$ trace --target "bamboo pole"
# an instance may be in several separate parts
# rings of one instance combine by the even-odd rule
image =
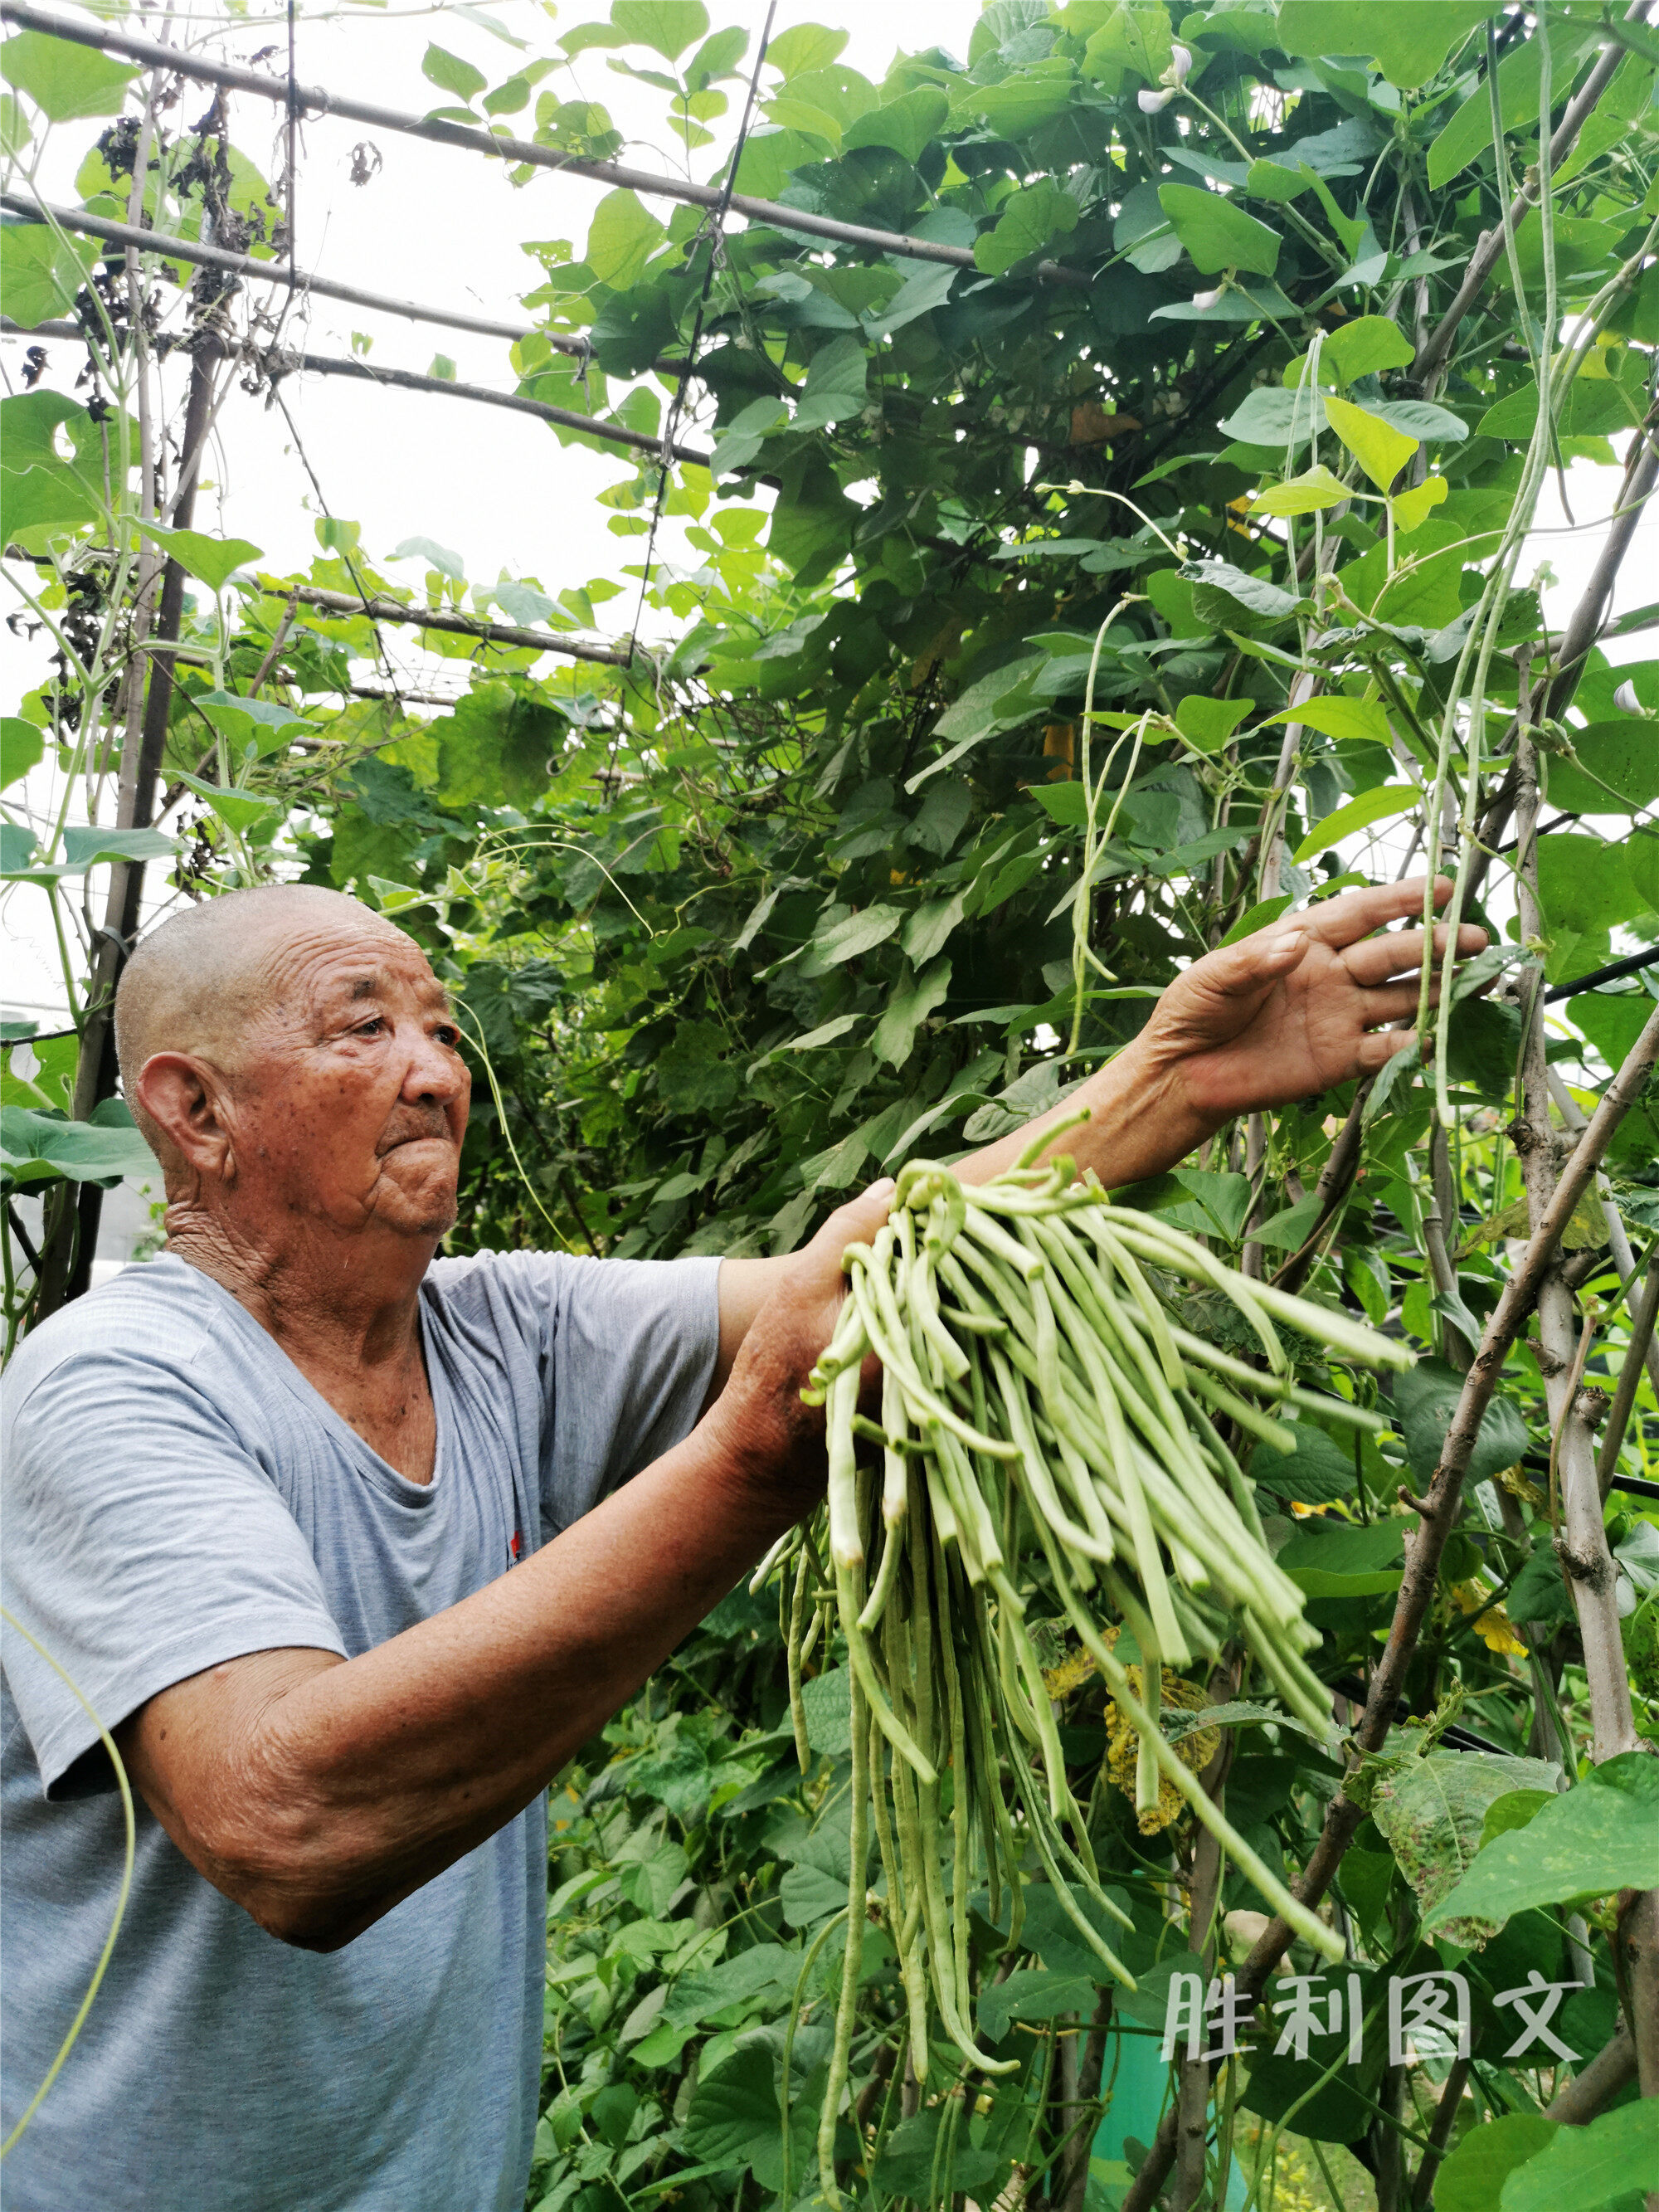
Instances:
[[[319,87],[293,88],[294,102],[307,114],[340,118],[489,156],[712,210],[725,204],[750,220],[775,228],[878,252],[971,270],[978,268],[972,249],[939,244],[903,234],[845,223],[763,198],[635,169],[611,162],[586,160],[494,131],[416,115],[337,94]],[[179,54],[176,49],[95,23],[71,21],[16,0],[0,0],[0,20],[151,65],[162,65],[181,76],[287,105],[291,95],[288,82],[242,67]],[[1093,283],[1089,274],[1044,258],[1034,272],[1042,281],[1086,289]]]

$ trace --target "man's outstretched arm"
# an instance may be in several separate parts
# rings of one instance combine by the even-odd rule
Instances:
[[[1166,989],[1137,1037],[1052,1112],[957,1164],[964,1182],[983,1182],[1006,1170],[1045,1128],[1089,1106],[1090,1121],[1066,1131],[1062,1149],[1111,1189],[1166,1170],[1237,1115],[1287,1104],[1376,1071],[1415,1036],[1388,1027],[1416,1013],[1425,937],[1421,927],[1384,936],[1374,933],[1423,912],[1424,878],[1395,885],[1349,892],[1194,963]],[[720,1351],[710,1397],[717,1394],[787,1261],[729,1260],[720,1274]],[[1459,957],[1468,957],[1485,946],[1486,931],[1468,924],[1460,931]],[[1450,895],[1449,880],[1437,882],[1437,905]],[[1444,929],[1436,930],[1436,957],[1444,951]]]
[[[833,1328],[842,1292],[840,1255],[847,1242],[871,1236],[886,1214],[890,1185],[842,1208],[779,1274],[728,1387],[692,1435],[520,1566],[459,1604],[351,1660],[317,1650],[272,1650],[218,1665],[153,1697],[116,1734],[135,1783],[169,1835],[198,1870],[281,1940],[311,1949],[337,1949],[513,1818],[629,1698],[689,1631],[814,1501],[822,1485],[822,1416],[800,1406],[799,1387]]]

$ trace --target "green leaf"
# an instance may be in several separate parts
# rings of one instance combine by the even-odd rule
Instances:
[[[569,727],[561,713],[542,698],[523,693],[507,684],[487,681],[475,675],[471,689],[459,700],[453,713],[428,725],[437,746],[437,796],[445,806],[529,805],[548,787],[550,759],[557,752]]]
[[[117,860],[143,862],[154,859],[174,859],[179,849],[176,839],[153,829],[111,830],[71,826],[64,831],[64,853],[67,873],[80,873],[99,861]]]
[[[21,780],[42,758],[45,747],[45,734],[35,726],[15,715],[0,716],[0,788],[5,788]]]
[[[1261,1223],[1253,1232],[1254,1240],[1271,1249],[1295,1251],[1301,1248],[1313,1231],[1321,1213],[1321,1203],[1316,1193],[1310,1193],[1294,1205],[1278,1212]]]
[[[1344,446],[1353,454],[1378,489],[1387,493],[1407,460],[1419,448],[1419,442],[1366,410],[1332,396],[1325,403],[1328,419]]]
[[[801,1929],[810,1927],[845,1908],[848,1896],[848,1880],[828,1873],[816,1866],[799,1864],[792,1867],[780,1883],[779,1900],[783,1917],[789,1925]]]
[[[1298,476],[1267,488],[1251,497],[1251,511],[1274,516],[1292,516],[1324,509],[1352,498],[1352,490],[1322,462]]]
[[[1258,1443],[1252,1453],[1249,1470],[1253,1482],[1282,1499],[1307,1505],[1321,1505],[1354,1497],[1359,1480],[1352,1451],[1346,1451],[1323,1430],[1310,1421],[1302,1420],[1290,1425],[1297,1443],[1294,1452],[1282,1455],[1266,1443]]]
[[[1173,49],[1168,14],[1163,7],[1133,3],[1135,0],[1121,0],[1110,9],[1104,21],[1089,35],[1081,62],[1085,75],[1108,82],[1115,90],[1117,75],[1126,70],[1154,84],[1172,64]]]
[[[720,2172],[744,2168],[777,2147],[782,2118],[773,2080],[773,2059],[769,2049],[756,2042],[741,2047],[697,2083],[684,2124],[683,2140],[685,2151],[708,2171]]]
[[[848,334],[833,338],[815,353],[809,366],[802,398],[797,407],[791,426],[796,430],[820,428],[859,415],[865,407],[868,362],[862,337]]]
[[[25,532],[73,530],[98,519],[104,512],[101,436],[88,410],[56,392],[39,390],[18,393],[0,401],[0,535],[8,544]],[[72,447],[72,458],[58,452],[59,436]]]
[[[913,911],[905,922],[900,946],[918,968],[938,954],[963,919],[969,891],[964,890],[947,898],[931,901]]]
[[[1238,629],[1249,632],[1260,627],[1275,625],[1292,617],[1304,602],[1264,577],[1250,574],[1224,561],[1189,564],[1181,574],[1193,586],[1193,605],[1200,621],[1217,629]]]
[[[682,1975],[664,2007],[665,2021],[671,2025],[691,2024],[773,1989],[792,1985],[799,1972],[801,1956],[798,1949],[770,1942],[756,1945],[705,1971]],[[768,2076],[770,2080],[770,2058],[768,2055]]]
[[[1552,930],[1565,928],[1591,935],[1607,932],[1620,922],[1644,910],[1644,900],[1637,890],[1620,848],[1587,835],[1558,832],[1540,840],[1538,855],[1539,896]]]
[[[976,2011],[979,2027],[988,2043],[1000,2042],[1012,2020],[1053,2020],[1068,2014],[1080,2014],[1085,2021],[1093,2014],[1098,1997],[1097,1985],[1090,1978],[1043,1969],[1024,1969],[982,1990]]]
[[[1547,1761],[1478,1753],[1436,1749],[1419,1758],[1408,1758],[1376,1784],[1370,1812],[1427,1915],[1450,1893],[1477,1859],[1488,1808],[1518,1789],[1552,1789],[1559,1769]],[[1489,1920],[1465,1915],[1444,1924],[1444,1938],[1465,1948],[1476,1948],[1497,1930]]]
[[[38,843],[34,832],[23,824],[7,820],[0,823],[0,874],[9,878],[26,874]]]
[[[1504,2112],[1468,2129],[1434,2180],[1435,2212],[1500,2212],[1500,2192],[1509,2174],[1540,2153],[1558,2133],[1558,2124],[1534,2112]]]
[[[1389,784],[1361,794],[1344,804],[1319,823],[1296,848],[1292,858],[1298,866],[1357,831],[1384,819],[1392,819],[1421,804],[1422,794],[1414,784]]]
[[[1601,1896],[1626,1887],[1646,1889],[1659,1885],[1659,1764],[1643,1753],[1629,1753],[1594,1767],[1577,1785],[1544,1806],[1524,1828],[1501,1834],[1487,1844],[1455,1889],[1425,1920],[1427,1931],[1457,1916],[1500,1922],[1528,1907]]]
[[[416,536],[404,539],[387,557],[392,559],[418,558],[425,561],[430,568],[453,581],[465,582],[465,568],[462,556],[427,537]]]
[[[1463,1386],[1463,1377],[1449,1365],[1436,1359],[1420,1359],[1413,1368],[1393,1378],[1393,1405],[1413,1474],[1424,1481],[1431,1478],[1438,1464],[1441,1450]],[[1474,1485],[1518,1463],[1528,1445],[1527,1425],[1512,1403],[1503,1395],[1494,1395],[1483,1414],[1466,1474],[1466,1484]]]
[[[1322,366],[1333,366],[1346,384],[1386,368],[1408,366],[1413,358],[1413,345],[1405,331],[1389,318],[1367,314],[1342,324],[1326,335],[1321,354]]]
[[[905,919],[901,909],[878,902],[855,912],[841,906],[831,906],[821,917],[810,947],[807,964],[811,973],[823,974],[834,966],[862,956],[895,933]]]
[[[851,1678],[847,1670],[836,1668],[808,1681],[803,1686],[802,1698],[805,1711],[807,1736],[811,1748],[833,1759],[848,1756],[851,1747]]]
[[[82,117],[118,114],[125,88],[139,76],[138,69],[115,62],[94,49],[36,31],[23,31],[0,45],[0,76],[28,96],[51,122],[61,122]]]
[[[278,801],[243,790],[217,787],[193,775],[181,775],[179,781],[204,801],[213,812],[240,835],[267,823],[278,808]]]
[[[1279,0],[1279,42],[1290,54],[1321,56],[1374,55],[1388,82],[1404,89],[1427,83],[1450,52],[1477,24],[1499,11],[1503,0],[1388,0],[1379,6],[1376,0]]]
[[[264,549],[240,538],[220,538],[188,530],[172,529],[141,520],[137,527],[157,542],[183,570],[218,595],[232,575],[259,557]]]
[[[1219,946],[1227,945],[1255,934],[1274,921],[1294,903],[1294,894],[1284,893],[1258,902],[1249,908],[1219,940]]]
[[[835,63],[847,46],[849,34],[845,28],[830,28],[813,23],[798,23],[790,26],[771,40],[767,50],[766,66],[778,70],[786,82],[802,75],[821,71]]]
[[[739,1070],[722,1055],[728,1042],[723,1031],[711,1024],[682,1023],[657,1060],[658,1094],[669,1111],[684,1115],[720,1115],[732,1104],[739,1086]]]
[[[842,153],[863,147],[883,147],[890,149],[914,165],[944,125],[951,106],[945,94],[933,86],[923,84],[879,107],[871,109],[851,123],[842,135]]]
[[[259,757],[288,748],[300,732],[316,730],[319,725],[283,704],[221,690],[191,694],[191,703],[240,755],[252,744]]]
[[[7,221],[0,224],[0,294],[4,295],[6,313],[26,330],[69,312],[103,249],[100,241],[91,239],[60,239],[45,224]]]
[[[1307,1596],[1316,1598],[1352,1598],[1390,1592],[1399,1586],[1403,1571],[1399,1565],[1403,1543],[1404,1523],[1397,1520],[1381,1521],[1364,1526],[1314,1517],[1298,1522],[1278,1556],[1277,1564]]]
[[[1052,240],[1074,228],[1079,216],[1078,201],[1056,183],[1048,180],[1018,189],[1001,203],[995,228],[975,240],[975,257],[977,266],[988,276],[1000,276],[1023,261],[1044,251]]]
[[[422,64],[422,74],[434,84],[453,94],[468,105],[487,85],[488,78],[471,64],[434,44],[428,44]]]
[[[1379,701],[1357,699],[1339,693],[1316,696],[1266,719],[1271,722],[1298,722],[1340,741],[1355,739],[1387,745],[1391,744],[1391,732],[1384,708]]]
[[[1426,164],[1429,185],[1437,192],[1492,145],[1492,101],[1484,80],[1472,96],[1453,107],[1449,120],[1429,148]],[[1536,33],[1521,40],[1500,61],[1497,76],[1502,124],[1506,131],[1536,124],[1540,82],[1540,54]],[[1597,35],[1598,25],[1582,22],[1556,22],[1550,30],[1553,83],[1559,87],[1570,82],[1577,55]]]
[[[1194,750],[1208,755],[1218,752],[1229,740],[1241,721],[1254,710],[1256,702],[1251,698],[1215,698],[1201,693],[1188,693],[1177,702],[1175,717],[1176,726]]]
[[[1569,733],[1577,764],[1553,752],[1543,756],[1550,808],[1590,813],[1633,811],[1650,805],[1659,796],[1659,724],[1633,717],[1613,722],[1595,723]]]
[[[708,36],[709,17],[701,0],[614,0],[611,13],[611,25],[625,42],[647,46],[672,63],[695,43]]]
[[[1504,2180],[1500,2198],[1501,2212],[1595,2212],[1624,2197],[1638,2197],[1659,2186],[1659,2100],[1646,2097],[1601,2115],[1584,2127],[1562,2126],[1549,2143]]]
[[[643,204],[634,191],[621,188],[605,195],[597,206],[589,228],[585,258],[596,280],[617,291],[626,291],[638,283],[653,251],[666,235],[665,227]]]
[[[1631,428],[1640,410],[1623,386],[1613,380],[1579,377],[1570,388],[1556,421],[1563,435],[1589,436],[1616,434]],[[1537,383],[1531,380],[1490,407],[1480,417],[1476,434],[1522,444],[1532,437],[1537,421],[1540,397]]]
[[[894,994],[877,1027],[872,1046],[878,1061],[901,1068],[911,1055],[917,1028],[943,1003],[948,994],[951,970],[949,958],[940,958]]]
[[[1158,187],[1158,201],[1194,265],[1206,274],[1232,267],[1270,277],[1276,270],[1281,240],[1279,234],[1221,195],[1200,187],[1170,183]]]
[[[59,1176],[77,1182],[158,1176],[157,1162],[119,1101],[106,1101],[92,1121],[62,1121],[16,1105],[0,1108],[0,1164],[21,1183],[32,1183]]]

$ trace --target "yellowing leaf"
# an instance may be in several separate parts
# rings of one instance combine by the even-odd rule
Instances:
[[[1330,426],[1379,489],[1386,493],[1407,460],[1418,450],[1419,441],[1349,401],[1328,396],[1324,404]]]
[[[1419,486],[1397,495],[1392,501],[1396,529],[1400,533],[1409,533],[1419,526],[1433,509],[1443,501],[1448,495],[1449,487],[1444,477],[1431,476]]]
[[[1275,516],[1294,516],[1332,507],[1351,497],[1351,489],[1323,464],[1318,464],[1299,476],[1268,488],[1255,495],[1250,503],[1252,511]]]

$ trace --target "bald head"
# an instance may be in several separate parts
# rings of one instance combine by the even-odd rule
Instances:
[[[231,891],[182,910],[142,939],[121,975],[113,1014],[123,1092],[145,1138],[165,1162],[168,1147],[139,1102],[137,1076],[146,1062],[159,1052],[202,1055],[228,1073],[234,1070],[238,1043],[282,990],[284,946],[321,933],[347,941],[393,940],[406,946],[406,935],[357,900],[318,885],[280,884]]]

